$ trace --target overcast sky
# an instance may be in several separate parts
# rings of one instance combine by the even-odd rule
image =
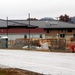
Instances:
[[[31,17],[39,19],[45,17],[50,17],[55,18],[60,16],[61,15],[68,14],[71,18],[71,16],[75,16],[75,0],[0,0],[0,19],[6,19],[6,17],[9,17],[9,19],[24,19],[28,18],[28,14],[29,12]]]

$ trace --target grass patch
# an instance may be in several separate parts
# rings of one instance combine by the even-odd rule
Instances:
[[[0,72],[0,75],[8,75],[6,73]]]

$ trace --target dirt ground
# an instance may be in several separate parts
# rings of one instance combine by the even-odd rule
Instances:
[[[0,68],[0,75],[45,75],[43,74],[42,74],[30,71],[20,69],[16,68]]]

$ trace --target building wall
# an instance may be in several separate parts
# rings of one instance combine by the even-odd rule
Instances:
[[[8,40],[15,40],[19,38],[25,38],[29,38],[29,34],[12,34],[8,34]],[[40,38],[40,35],[42,35],[42,38],[45,39],[45,34],[42,33],[38,34],[40,33],[36,34],[30,34],[30,38]],[[0,34],[1,39],[2,38],[7,36],[7,34]],[[24,36],[26,35],[26,37]]]
[[[19,38],[29,38],[29,34],[9,34],[9,36],[8,34],[9,40],[14,40]],[[30,38],[40,38],[40,35],[42,35],[43,40],[45,38],[45,34],[30,34]],[[24,36],[26,35],[26,37]]]
[[[0,34],[0,38],[4,38],[7,37],[7,34]]]
[[[47,30],[49,29],[45,30],[46,39],[47,38],[58,37],[59,36],[60,38],[60,34],[65,34],[65,38],[69,38],[74,37],[75,31],[74,29],[73,29],[67,30],[69,29],[65,30]],[[72,30],[72,32],[70,31]]]
[[[44,30],[46,32],[42,33],[32,33],[30,34],[30,38],[40,38],[40,36],[41,34],[43,39],[47,38],[51,38],[56,37],[57,39],[60,34],[65,34],[65,38],[69,38],[74,37],[75,31],[73,28],[72,32],[68,32],[68,30],[49,30],[48,29]],[[25,33],[9,33],[8,36],[9,40],[12,40],[10,39],[15,40],[17,38],[25,38],[25,34],[27,37],[28,38],[29,38],[29,34]],[[4,33],[0,33],[0,38],[7,36],[8,35]]]

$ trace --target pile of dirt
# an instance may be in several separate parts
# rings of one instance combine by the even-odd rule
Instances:
[[[0,68],[0,75],[45,75],[43,74],[42,74],[30,71],[26,70],[24,70],[16,68]]]

